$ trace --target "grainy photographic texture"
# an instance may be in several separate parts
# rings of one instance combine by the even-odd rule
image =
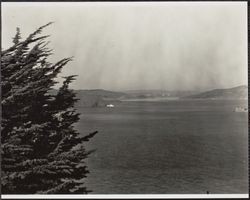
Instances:
[[[2,19],[1,81],[2,89],[2,193],[7,194],[243,194],[248,194],[248,88],[247,59],[247,2],[140,2],[135,3],[117,2],[108,3],[102,2],[42,2],[1,3]]]

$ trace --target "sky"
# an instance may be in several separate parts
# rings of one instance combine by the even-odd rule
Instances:
[[[66,65],[59,76],[78,75],[77,79],[70,85],[74,89],[104,89],[117,91],[126,90],[151,89],[172,90],[206,90],[218,88],[228,88],[240,85],[247,84],[247,2],[139,2],[112,2],[108,3],[102,2],[70,2],[66,3],[58,2],[45,3],[31,2],[4,2],[2,6],[2,50],[12,46],[12,38],[15,34],[16,27],[20,27],[22,38],[26,37],[38,27],[53,21],[54,23],[45,29],[43,34],[50,35],[50,42],[49,47],[53,49],[53,54],[49,59],[54,62],[66,57],[74,57],[73,61]],[[63,79],[59,78],[59,83]]]

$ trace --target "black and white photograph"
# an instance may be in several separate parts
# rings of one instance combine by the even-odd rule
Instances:
[[[115,195],[126,197],[139,195],[146,197],[166,197],[173,195],[183,198],[193,195],[206,198],[215,197],[238,197],[245,198],[249,197],[248,134],[248,19],[247,1],[141,2],[67,2],[1,2],[1,197],[6,198],[30,195],[45,197],[49,195],[71,195],[85,198]]]

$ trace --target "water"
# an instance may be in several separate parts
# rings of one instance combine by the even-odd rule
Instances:
[[[98,149],[87,160],[90,172],[86,180],[86,184],[89,189],[93,190],[92,194],[204,194],[207,190],[211,193],[248,193],[248,113],[234,112],[235,106],[246,106],[248,101],[218,100],[170,100],[172,101],[144,102],[123,102],[113,108],[78,108],[83,115],[76,127],[83,134],[96,130],[100,131],[87,145],[87,149]]]

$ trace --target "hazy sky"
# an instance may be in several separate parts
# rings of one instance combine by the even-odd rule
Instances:
[[[20,27],[22,35],[24,38],[38,27],[51,21],[56,22],[44,30],[44,34],[50,34],[50,47],[54,49],[54,54],[50,59],[56,61],[65,57],[74,56],[74,60],[68,64],[62,72],[61,76],[76,74],[79,75],[76,81],[71,86],[76,89],[89,89],[100,88],[112,90],[143,89],[189,90],[196,89],[206,90],[207,89],[232,87],[247,83],[247,2],[240,2],[209,2],[191,2],[131,3],[118,2],[114,3],[85,3],[24,3],[2,3],[2,49],[10,47],[12,38],[15,34],[16,27]]]

